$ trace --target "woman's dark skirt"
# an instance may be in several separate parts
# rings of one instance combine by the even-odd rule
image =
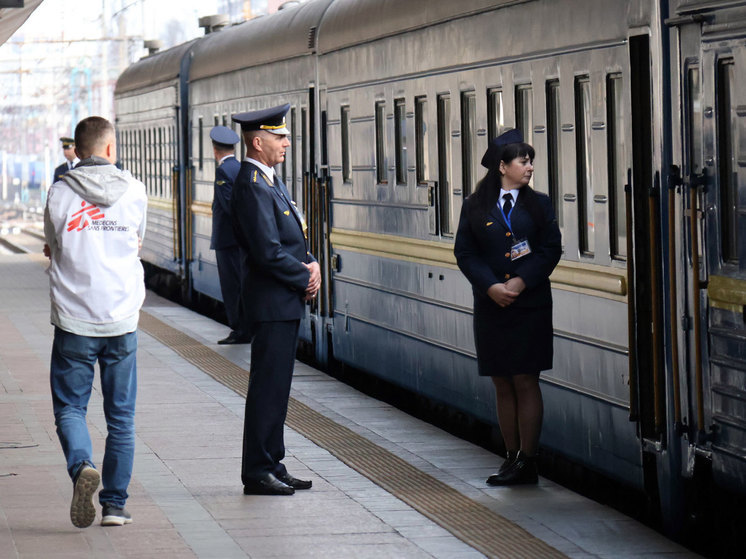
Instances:
[[[505,377],[520,374],[536,374],[552,368],[553,348],[552,306],[522,308],[513,306],[501,307],[491,301],[475,301],[474,318],[474,329],[479,375]]]

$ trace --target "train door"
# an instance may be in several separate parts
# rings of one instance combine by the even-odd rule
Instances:
[[[696,17],[678,26],[683,116],[681,158],[685,250],[682,256],[682,279],[687,285],[683,309],[687,352],[681,359],[685,372],[685,391],[682,395],[682,409],[688,443],[687,473],[698,477],[698,467],[703,475],[710,471],[715,482],[741,488],[746,474],[746,401],[745,395],[746,358],[742,347],[746,336],[746,232],[746,104],[743,81],[746,76],[746,48],[743,43],[744,24],[730,26],[727,32]],[[714,21],[720,14],[713,14],[708,19]]]

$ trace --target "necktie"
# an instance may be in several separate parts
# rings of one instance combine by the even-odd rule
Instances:
[[[504,201],[502,209],[505,216],[509,215],[513,205],[512,199],[512,195],[508,193],[507,193],[503,195],[503,199]]]

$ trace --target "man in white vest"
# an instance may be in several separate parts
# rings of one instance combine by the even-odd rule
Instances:
[[[44,224],[46,242],[45,253],[50,259],[48,274],[50,279],[51,321],[55,328],[51,360],[51,388],[57,432],[66,458],[68,472],[73,481],[73,494],[70,512],[72,523],[79,528],[90,526],[97,516],[92,499],[102,479],[104,484],[98,498],[102,508],[102,525],[121,525],[133,522],[125,507],[133,465],[135,438],[134,422],[136,387],[137,324],[145,293],[143,268],[138,255],[145,229],[147,201],[145,186],[127,171],[120,170],[113,164],[117,161],[115,132],[111,123],[102,117],[89,117],[80,122],[75,129],[75,151],[81,162],[51,186],[48,195]],[[86,412],[92,386],[96,360],[99,364],[108,434],[100,473],[94,464],[90,436],[86,423]]]

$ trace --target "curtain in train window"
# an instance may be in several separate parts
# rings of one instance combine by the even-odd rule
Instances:
[[[342,171],[342,177],[344,183],[352,183],[350,156],[350,107],[346,105],[342,105],[340,111],[341,147]]]
[[[440,94],[437,100],[438,154],[438,182],[439,188],[438,197],[440,208],[440,234],[452,235],[454,231],[452,220],[451,163],[451,134],[450,117],[451,111],[450,98],[449,94]]]
[[[517,85],[515,95],[515,105],[516,127],[521,131],[526,142],[532,145],[533,118],[532,105],[533,100],[532,85]]]
[[[375,103],[375,137],[376,159],[376,177],[377,183],[382,184],[387,183],[386,152],[385,154],[385,101],[379,101]]]
[[[546,82],[547,147],[547,166],[548,174],[546,178],[548,190],[560,228],[563,224],[560,176],[560,167],[561,163],[559,146],[561,126],[560,111],[559,80],[553,79]]]
[[[730,58],[719,60],[717,67],[717,148],[719,171],[719,185],[721,213],[720,218],[720,229],[722,257],[723,261],[731,263],[738,263],[738,184],[735,158],[736,156],[735,141],[736,111],[733,105],[735,97],[733,89],[735,85],[734,59]]]
[[[594,217],[591,166],[591,125],[590,102],[590,81],[588,76],[577,76],[575,80],[575,122],[576,158],[577,199],[579,238],[579,249],[582,254],[593,255],[595,246],[594,239],[595,226]]]
[[[415,130],[416,152],[416,176],[417,184],[423,184],[427,179],[428,153],[427,132],[427,119],[426,115],[427,99],[425,96],[415,97]]]
[[[477,173],[476,164],[476,96],[474,91],[461,92],[461,134],[462,156],[462,190],[464,198],[473,192]]]
[[[405,99],[394,99],[395,148],[396,183],[399,185],[407,185],[407,160],[406,113]]]
[[[503,105],[502,90],[498,89],[489,89],[487,92],[487,107],[488,129],[488,141],[499,136],[505,125]]]
[[[622,260],[626,259],[627,244],[625,192],[626,174],[626,158],[625,127],[626,115],[624,109],[622,76],[619,72],[607,76],[606,82],[607,142],[609,219],[610,249],[612,258]]]

